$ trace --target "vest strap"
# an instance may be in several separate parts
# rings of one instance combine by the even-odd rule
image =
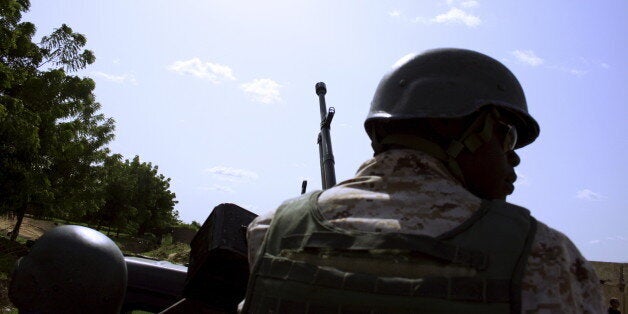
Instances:
[[[351,251],[388,250],[400,250],[407,251],[414,254],[423,254],[455,265],[471,267],[478,270],[482,270],[487,268],[489,263],[487,255],[480,251],[467,249],[454,244],[445,242],[429,236],[402,234],[396,233],[374,234],[342,234],[331,232],[315,232],[308,235],[299,234],[285,236],[282,240],[282,247],[285,249],[300,250],[332,250]]]
[[[426,277],[418,279],[413,279],[394,277],[383,277],[367,274],[346,272],[328,267],[311,265],[303,262],[280,259],[263,258],[259,272],[262,277],[280,280],[290,280],[314,286],[388,295],[394,295],[435,298],[460,301],[491,302],[509,302],[511,297],[509,293],[510,279],[491,279],[472,277]]]

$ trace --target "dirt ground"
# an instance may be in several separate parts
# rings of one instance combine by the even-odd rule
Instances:
[[[35,240],[41,236],[45,232],[55,227],[57,224],[51,221],[39,220],[33,219],[29,217],[24,217],[22,224],[20,228],[19,235],[24,238],[31,240]],[[2,215],[0,218],[0,233],[5,236],[12,231],[14,226],[16,222],[16,219],[6,215]]]
[[[104,229],[99,231],[108,236],[117,243],[120,248],[124,253],[135,254],[155,250],[159,245],[154,241],[126,236],[117,237],[113,234],[108,234]],[[39,220],[28,217],[24,217],[19,233],[20,236],[28,240],[36,240],[47,231],[59,225],[55,222],[43,220]],[[13,230],[16,220],[3,214],[0,218],[0,236],[9,237],[9,233]],[[4,253],[0,249],[0,254]]]

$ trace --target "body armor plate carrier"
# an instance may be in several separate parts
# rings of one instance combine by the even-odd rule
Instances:
[[[324,220],[316,204],[321,191],[316,191],[286,202],[277,210],[251,275],[244,309],[246,313],[507,313],[519,313],[521,309],[521,281],[537,223],[526,209],[501,201],[483,201],[479,210],[469,219],[456,228],[437,237],[396,233],[359,232],[337,228]]]

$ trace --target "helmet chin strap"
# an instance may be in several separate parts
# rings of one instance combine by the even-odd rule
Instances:
[[[375,148],[393,144],[416,150],[422,151],[443,162],[454,177],[466,188],[467,184],[458,162],[456,159],[464,148],[473,153],[482,145],[492,139],[494,126],[500,114],[494,108],[482,114],[466,129],[458,140],[453,140],[448,144],[446,149],[438,144],[416,135],[404,134],[393,134],[385,136],[379,143],[373,143],[373,147]],[[482,129],[478,132],[476,131],[482,122],[483,124]]]

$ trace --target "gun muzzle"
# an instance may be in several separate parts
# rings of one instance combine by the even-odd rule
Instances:
[[[324,82],[318,82],[315,86],[316,94],[319,95],[325,95],[327,91],[326,86]]]

